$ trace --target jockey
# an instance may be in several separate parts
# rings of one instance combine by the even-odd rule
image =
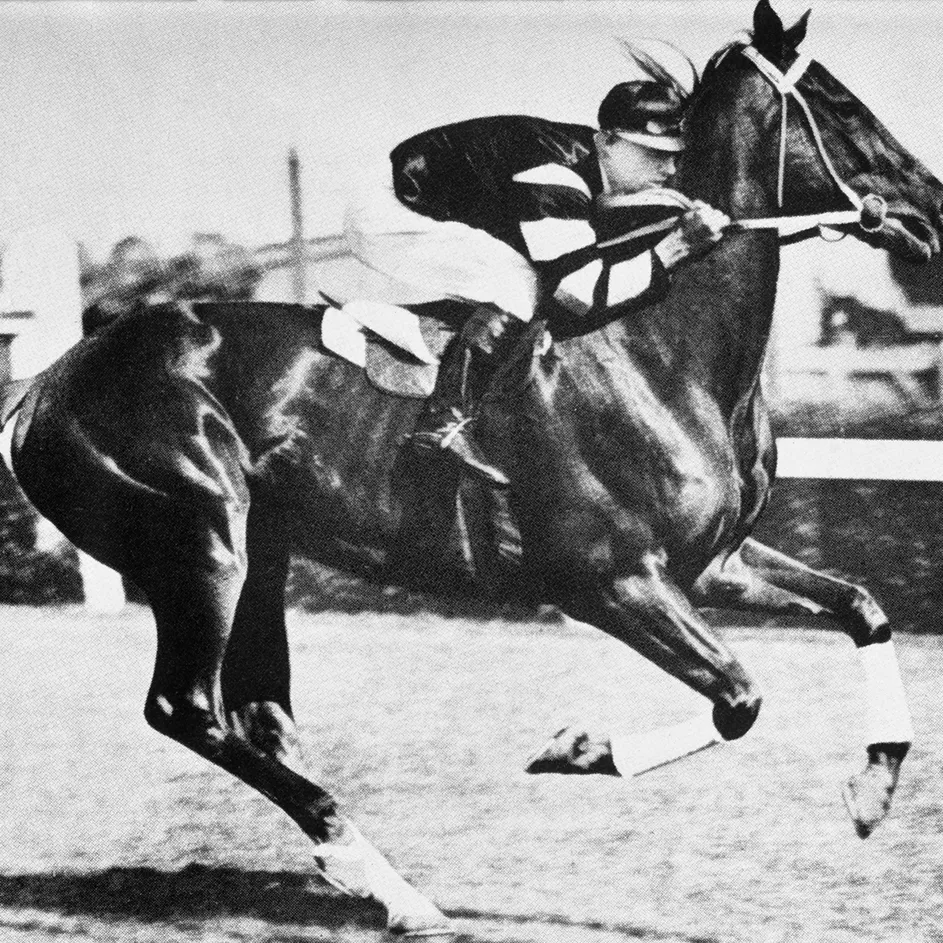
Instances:
[[[675,157],[683,148],[680,126],[685,104],[683,89],[666,81],[636,81],[618,84],[605,96],[598,111],[598,129],[522,116],[487,117],[436,128],[404,141],[391,152],[392,176],[366,192],[348,211],[344,232],[351,251],[365,264],[400,282],[478,304],[442,368],[433,402],[410,441],[417,447],[436,450],[497,485],[507,486],[507,477],[486,459],[467,428],[473,416],[468,379],[473,356],[487,361],[489,377],[498,363],[508,359],[523,328],[539,307],[550,314],[562,308],[569,324],[631,299],[641,305],[659,300],[668,292],[668,272],[682,260],[706,250],[719,239],[728,219],[723,213],[663,188],[675,172]],[[681,223],[654,245],[633,243],[614,253],[596,249],[606,208],[617,207],[623,233],[649,220],[652,205],[668,204]]]

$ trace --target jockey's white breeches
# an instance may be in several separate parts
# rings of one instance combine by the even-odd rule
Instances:
[[[363,184],[348,208],[345,220],[345,237],[349,251],[364,264],[397,281],[439,297],[492,304],[526,322],[532,318],[537,300],[537,275],[527,259],[511,247],[485,232],[462,223],[437,221],[410,210],[396,198],[388,168],[384,177]]]

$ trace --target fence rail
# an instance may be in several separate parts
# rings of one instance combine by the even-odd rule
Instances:
[[[777,440],[778,454],[777,476],[784,478],[938,482],[943,480],[943,441],[835,438],[781,438]]]

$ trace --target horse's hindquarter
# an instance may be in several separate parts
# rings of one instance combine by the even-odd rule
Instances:
[[[170,308],[126,318],[73,348],[40,379],[31,406],[18,421],[13,453],[16,476],[35,506],[77,544],[111,565],[127,570],[149,566],[154,538],[163,528],[162,542],[176,541],[182,554],[197,562],[208,556],[224,566],[238,556],[238,514],[249,498],[242,473],[243,448],[223,408],[205,384],[220,343],[217,333]],[[210,517],[214,522],[201,537],[186,522]]]
[[[391,482],[396,446],[414,420],[418,404],[377,393],[356,368],[319,352],[316,312],[276,305],[199,305],[195,316],[169,306],[124,319],[74,349],[52,369],[38,390],[36,407],[21,428],[15,453],[17,475],[34,504],[80,546],[122,570],[148,565],[145,530],[167,527],[192,559],[238,553],[240,518],[251,500],[280,506],[295,543],[309,543],[316,556],[340,533],[351,549],[382,547],[398,526],[399,509]]]
[[[414,425],[421,403],[377,391],[369,382],[364,371],[336,357],[325,354],[319,344],[319,313],[289,306],[255,305],[216,305],[200,314],[220,330],[224,338],[219,369],[220,395],[228,407],[233,423],[249,452],[247,478],[254,496],[288,506],[300,540],[310,533],[313,540],[322,540],[327,530],[343,532],[349,541],[352,533],[379,542],[398,528],[400,507],[394,481],[400,447]]]

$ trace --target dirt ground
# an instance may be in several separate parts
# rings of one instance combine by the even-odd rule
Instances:
[[[889,820],[865,843],[856,838],[838,795],[841,782],[864,762],[862,683],[851,643],[838,634],[800,630],[737,627],[725,633],[767,692],[762,718],[748,737],[632,781],[597,777],[528,777],[521,772],[526,756],[553,731],[574,718],[613,732],[638,732],[687,717],[700,706],[698,698],[603,635],[579,626],[487,623],[427,616],[291,615],[295,701],[311,771],[343,798],[363,829],[409,878],[457,920],[461,943],[613,943],[634,939],[665,943],[939,943],[943,938],[943,730],[938,718],[943,639],[901,636],[898,645],[918,734]],[[262,797],[147,729],[141,714],[154,645],[148,612],[133,607],[120,616],[88,618],[78,609],[0,608],[0,810],[0,942],[57,943],[68,941],[179,943],[361,943],[383,939],[383,914],[372,905],[339,897],[312,877],[310,846]]]

